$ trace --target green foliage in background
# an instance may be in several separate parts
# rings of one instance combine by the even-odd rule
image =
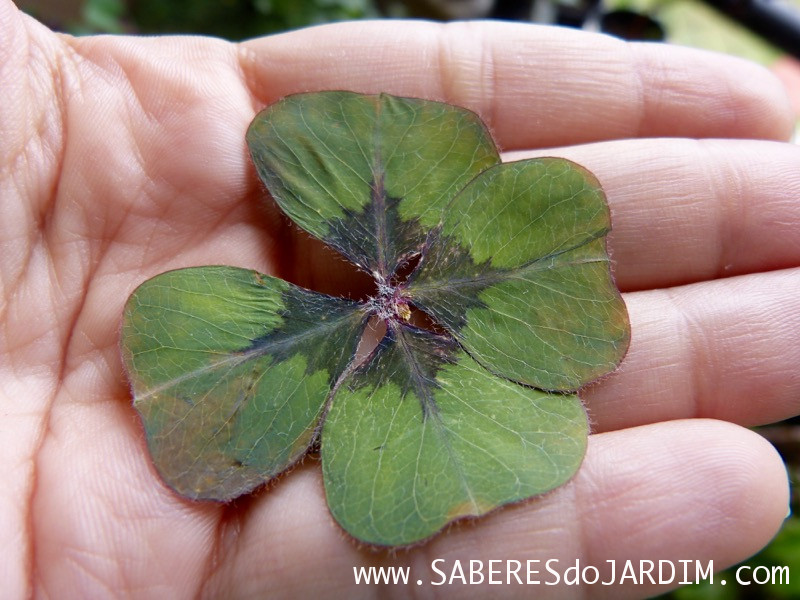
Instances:
[[[172,33],[204,34],[237,40],[328,22],[378,16],[371,0],[172,0],[168,2],[154,0],[86,0],[79,20],[66,26],[67,30],[75,34],[132,32],[145,34]]]
[[[159,0],[132,0],[131,5],[131,15],[141,32],[198,32],[233,39],[241,39],[261,35],[265,33],[297,28],[313,24],[347,19],[362,18],[370,12],[370,0],[173,0],[166,2]]]

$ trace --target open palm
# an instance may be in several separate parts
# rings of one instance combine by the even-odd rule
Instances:
[[[787,481],[779,458],[761,438],[741,427],[795,415],[800,399],[800,228],[800,151],[787,144],[752,139],[784,139],[791,123],[781,91],[766,72],[732,59],[545,28],[499,24],[365,23],[323,27],[237,45],[206,38],[73,38],[54,34],[0,0],[0,482],[0,573],[5,597],[222,597],[379,594],[378,587],[354,587],[353,566],[407,564],[424,585],[393,588],[398,594],[482,593],[478,588],[432,587],[431,559],[561,560],[562,569],[579,560],[608,570],[607,559],[701,559],[721,568],[754,553],[773,535],[787,511]],[[247,158],[243,132],[258,109],[288,93],[320,89],[348,89],[444,100],[474,109],[487,120],[502,148],[519,156],[554,154],[580,161],[597,174],[608,195],[615,224],[609,247],[631,316],[634,342],[619,371],[583,392],[595,430],[585,463],[574,480],[554,493],[454,527],[423,546],[391,554],[357,546],[338,529],[326,510],[317,461],[309,460],[271,487],[227,506],[182,500],[162,484],[150,463],[119,358],[118,341],[122,305],[139,282],[168,269],[208,263],[256,268],[328,292],[345,292],[360,283],[342,264],[293,230],[266,199]],[[538,594],[637,597],[654,593],[649,586],[618,588],[537,587]],[[752,141],[693,141],[681,138],[748,138]],[[496,594],[519,595],[511,584],[493,589]]]

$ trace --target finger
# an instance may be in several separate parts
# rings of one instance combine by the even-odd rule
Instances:
[[[291,93],[328,89],[349,89],[361,92],[380,92],[442,100],[474,109],[486,120],[504,149],[541,147],[623,137],[652,136],[788,138],[793,124],[784,90],[771,74],[752,64],[734,58],[675,47],[625,43],[609,37],[554,28],[492,22],[441,24],[386,21],[333,25],[254,40],[241,45],[241,67],[254,95],[265,105]]]
[[[511,160],[540,155],[555,155],[573,160],[589,168],[600,179],[612,209],[612,230],[609,241],[617,284],[624,290],[672,286],[719,277],[800,266],[800,202],[800,147],[790,144],[756,141],[728,140],[630,140],[565,148],[550,151],[509,153],[505,158]]]
[[[593,436],[585,462],[574,480],[549,495],[500,510],[475,522],[462,522],[430,542],[406,552],[375,552],[352,544],[328,517],[316,468],[296,472],[259,497],[246,524],[204,591],[212,597],[225,593],[236,596],[259,596],[268,591],[277,597],[321,594],[328,597],[369,596],[378,590],[354,583],[354,566],[410,566],[409,585],[419,597],[452,597],[484,598],[490,588],[496,597],[516,598],[526,588],[543,598],[574,597],[578,590],[587,597],[647,597],[667,590],[648,585],[563,587],[542,585],[554,577],[544,569],[547,559],[560,573],[576,563],[596,566],[605,582],[611,577],[609,559],[617,562],[617,579],[626,560],[651,560],[673,560],[682,577],[680,560],[699,559],[718,570],[743,559],[762,547],[779,527],[787,511],[788,494],[785,470],[779,457],[768,443],[752,432],[716,421],[682,421]],[[484,585],[430,585],[442,578],[430,566],[438,558],[437,567],[449,576],[458,559],[469,577],[470,560],[483,561]],[[521,579],[526,580],[528,559],[539,585],[506,583],[508,560],[521,561]],[[504,585],[488,585],[489,560],[496,560]],[[408,593],[409,586],[396,586],[401,595]],[[273,547],[274,540],[281,540],[282,548]]]
[[[800,413],[800,379],[797,368],[800,356],[800,268],[738,277],[675,288],[627,294],[625,300],[631,317],[632,339],[628,353],[617,371],[582,392],[592,419],[594,431],[606,431],[646,423],[693,417],[712,417],[750,426],[781,420]]]

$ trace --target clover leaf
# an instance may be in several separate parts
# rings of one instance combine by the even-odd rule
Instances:
[[[602,189],[591,172],[565,159],[549,158],[503,163],[485,126],[473,112],[439,102],[346,92],[323,92],[289,96],[256,115],[246,136],[255,167],[275,201],[295,224],[335,249],[375,279],[376,295],[364,302],[318,294],[264,274],[228,266],[197,267],[167,272],[144,282],[130,297],[123,314],[122,353],[155,466],[168,485],[187,498],[227,501],[250,491],[283,472],[319,443],[326,497],[333,516],[351,536],[375,545],[407,545],[429,537],[457,518],[472,516],[551,490],[569,480],[581,464],[588,433],[587,418],[575,390],[614,369],[628,347],[629,327],[625,307],[611,277],[604,241],[611,222]],[[370,318],[384,320],[387,332],[367,358],[357,359],[357,348]],[[416,310],[427,314],[427,329],[411,316]]]

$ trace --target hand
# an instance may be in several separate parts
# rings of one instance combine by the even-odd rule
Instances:
[[[6,597],[263,597],[376,595],[378,587],[353,584],[353,566],[411,565],[411,586],[418,595],[486,595],[480,587],[430,586],[432,560],[449,573],[455,559],[541,560],[539,579],[548,580],[543,561],[557,558],[562,572],[577,559],[610,575],[608,559],[699,559],[721,569],[759,550],[777,530],[787,512],[787,480],[780,458],[764,440],[744,427],[796,415],[800,393],[800,295],[800,150],[771,140],[786,139],[792,122],[782,91],[767,72],[736,59],[657,45],[629,45],[604,37],[558,29],[506,24],[357,23],[323,27],[239,44],[201,38],[70,37],[54,34],[0,0],[0,415],[0,541]],[[357,284],[354,274],[290,228],[266,199],[245,151],[244,132],[255,111],[289,93],[322,89],[350,89],[444,100],[474,109],[487,120],[501,146],[516,157],[550,153],[577,160],[595,172],[606,189],[615,223],[609,247],[632,319],[633,343],[620,370],[583,392],[596,434],[577,478],[551,494],[460,524],[414,550],[387,553],[359,547],[346,538],[327,514],[317,462],[310,458],[279,482],[228,506],[182,500],[161,483],[150,462],[120,363],[118,339],[122,305],[139,282],[171,268],[213,263],[250,267],[329,292]],[[586,596],[641,597],[665,590],[648,585],[570,588],[540,585],[525,591],[545,597]],[[518,585],[492,586],[496,596],[519,596]]]

